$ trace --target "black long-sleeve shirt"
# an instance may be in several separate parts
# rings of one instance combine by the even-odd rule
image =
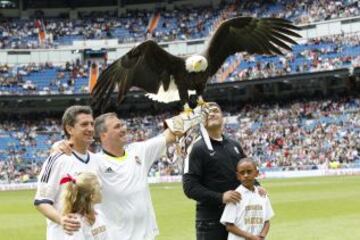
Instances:
[[[245,156],[245,155],[239,143],[226,137],[224,137],[222,141],[210,140],[214,149],[213,154],[208,150],[202,138],[195,142],[189,156],[188,162],[185,168],[185,172],[183,176],[183,188],[186,195],[187,196],[197,201],[196,212],[196,219],[220,219],[222,213],[225,206],[222,202],[222,196],[224,192],[231,190],[235,190],[240,184],[236,177],[236,166],[239,160]]]

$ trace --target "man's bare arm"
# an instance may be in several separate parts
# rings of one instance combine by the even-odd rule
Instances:
[[[66,140],[61,140],[56,142],[51,146],[50,153],[50,154],[57,153],[65,153],[67,155],[71,155],[72,153],[72,148],[73,144],[70,141]]]
[[[35,208],[43,215],[47,218],[56,223],[62,226],[63,229],[67,234],[72,235],[74,231],[75,232],[78,231],[80,227],[80,223],[75,214],[69,214],[65,216],[61,216],[58,212],[51,204],[43,203],[42,204],[36,205]]]
[[[185,134],[181,133],[173,133],[173,132],[169,130],[171,129],[167,129],[163,132],[163,136],[164,135],[166,140],[166,144],[174,143],[177,139],[178,138],[180,138]]]

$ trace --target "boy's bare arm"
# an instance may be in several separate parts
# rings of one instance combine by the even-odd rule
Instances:
[[[230,223],[227,223],[226,225],[226,229],[227,231],[232,233],[238,236],[245,238],[247,240],[263,240],[258,236],[256,236],[252,234],[242,230],[235,225]]]
[[[265,239],[268,233],[270,226],[270,221],[265,221],[263,228],[260,234],[259,235],[261,239]]]

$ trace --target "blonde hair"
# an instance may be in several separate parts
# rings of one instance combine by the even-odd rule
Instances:
[[[70,213],[77,213],[85,217],[91,226],[95,221],[95,212],[94,207],[96,195],[100,193],[100,184],[96,174],[89,172],[83,172],[73,178],[68,182],[64,192],[63,193],[63,215],[66,215]]]

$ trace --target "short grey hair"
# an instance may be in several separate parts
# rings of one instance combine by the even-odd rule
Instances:
[[[100,134],[106,132],[107,132],[107,128],[105,123],[107,118],[117,118],[117,114],[113,112],[109,112],[111,113],[106,113],[99,116],[95,119],[94,127],[95,129],[95,139],[100,141]]]
[[[62,126],[65,134],[67,138],[70,138],[70,136],[66,129],[66,126],[74,126],[76,122],[76,117],[80,114],[84,114],[93,115],[92,109],[88,106],[85,106],[75,105],[66,109],[62,117]]]

